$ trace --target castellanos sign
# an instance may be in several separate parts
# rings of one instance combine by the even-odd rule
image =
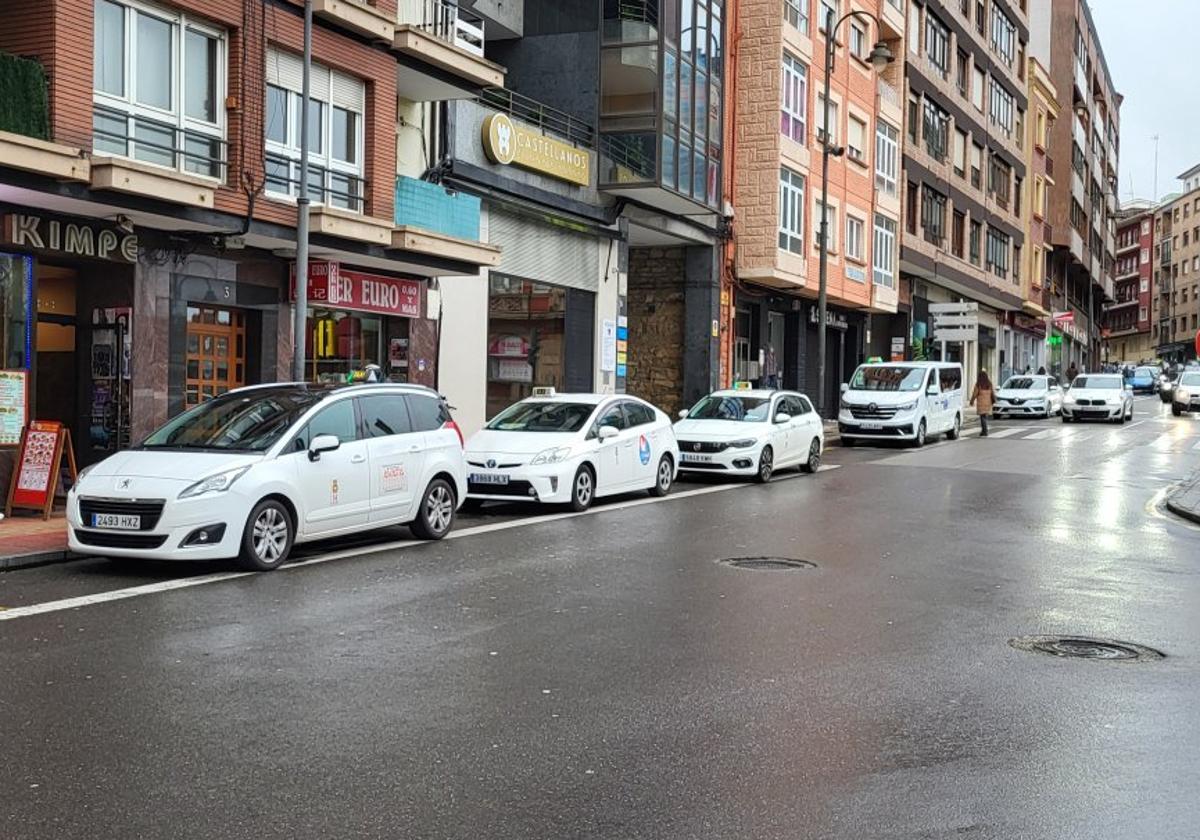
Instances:
[[[547,137],[510,119],[505,113],[495,113],[486,118],[482,125],[482,144],[488,159],[497,164],[506,165],[511,164],[581,186],[588,186],[590,182],[591,156],[589,151]]]
[[[0,242],[13,247],[121,262],[136,263],[138,258],[138,239],[136,234],[125,234],[109,228],[97,228],[83,222],[68,222],[31,214],[11,213],[4,216],[4,222],[0,232]]]

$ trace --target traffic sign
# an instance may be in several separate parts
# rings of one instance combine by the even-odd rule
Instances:
[[[929,312],[934,314],[943,313],[955,313],[978,312],[979,306],[978,302],[955,302],[951,303],[934,303],[929,305]]]
[[[936,329],[934,335],[934,339],[939,342],[973,342],[978,340],[978,332],[976,328],[965,328],[945,329]]]

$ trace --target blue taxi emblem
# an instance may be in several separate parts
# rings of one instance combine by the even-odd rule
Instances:
[[[651,454],[651,447],[649,442],[645,435],[641,435],[639,441],[639,459],[644,466],[650,462]]]

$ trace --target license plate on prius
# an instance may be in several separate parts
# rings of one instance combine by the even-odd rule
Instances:
[[[125,530],[141,530],[141,517],[137,515],[99,514],[93,514],[91,525],[95,528]]]
[[[478,473],[469,475],[469,483],[496,485],[507,485],[510,479],[509,475],[496,473],[485,473],[483,474]]]
[[[682,462],[706,463],[710,463],[714,460],[712,455],[685,453],[681,453]]]

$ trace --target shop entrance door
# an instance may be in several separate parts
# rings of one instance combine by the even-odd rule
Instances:
[[[245,384],[245,313],[239,310],[201,305],[189,305],[187,309],[187,338],[184,404],[186,409]]]

